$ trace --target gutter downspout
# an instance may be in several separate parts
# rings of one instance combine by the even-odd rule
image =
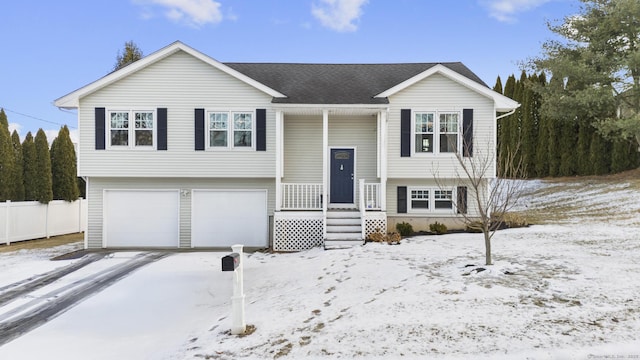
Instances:
[[[495,118],[496,121],[504,117],[514,114],[517,109],[518,108],[515,108],[513,109],[509,112],[501,115]]]

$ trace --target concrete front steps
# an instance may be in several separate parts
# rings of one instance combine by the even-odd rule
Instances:
[[[347,248],[364,244],[364,239],[362,239],[361,216],[359,211],[355,210],[339,210],[331,209],[327,211],[326,222],[326,237],[324,240],[324,245],[325,249]]]

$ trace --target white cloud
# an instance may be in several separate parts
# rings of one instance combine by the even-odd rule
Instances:
[[[9,133],[12,134],[14,130],[18,132],[19,136],[20,135],[22,126],[18,123],[9,123],[8,125]],[[22,134],[21,136],[21,140],[23,138]]]
[[[368,3],[368,0],[319,0],[319,3],[312,5],[312,13],[320,22],[324,26],[340,32],[351,32],[357,30],[357,26],[354,22],[358,20],[362,14],[362,7]]]
[[[488,8],[490,16],[502,22],[516,22],[516,14],[526,12],[552,0],[482,0],[481,3]]]
[[[216,24],[223,20],[223,16],[220,8],[221,4],[213,0],[133,0],[135,4],[144,5],[156,5],[165,8],[164,16],[172,21],[185,24],[196,27],[199,27],[208,23]],[[144,7],[141,15],[145,20],[153,17],[150,7]]]

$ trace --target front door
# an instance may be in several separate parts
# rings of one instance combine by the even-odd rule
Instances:
[[[354,204],[354,161],[355,149],[331,149],[330,152],[331,161],[330,172],[330,203],[335,204]]]

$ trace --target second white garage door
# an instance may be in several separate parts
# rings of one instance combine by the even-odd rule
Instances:
[[[268,247],[267,190],[192,190],[192,227],[191,231],[192,247],[226,247],[237,244],[254,247]]]

